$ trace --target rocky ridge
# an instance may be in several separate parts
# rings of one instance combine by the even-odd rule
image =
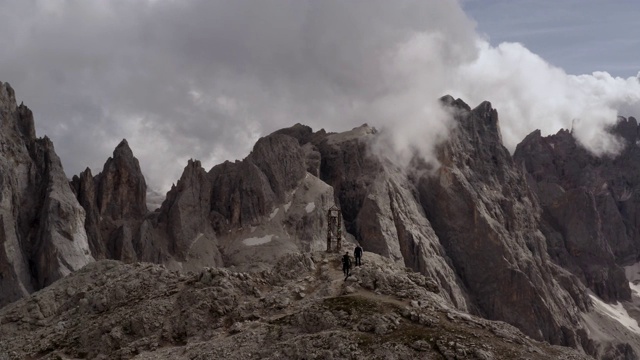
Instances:
[[[542,229],[546,236],[550,254],[555,261],[575,274],[600,297],[606,301],[631,300],[631,291],[622,266],[631,265],[637,261],[640,249],[640,239],[636,214],[640,214],[640,201],[636,195],[640,190],[640,150],[637,145],[638,137],[638,123],[633,117],[628,119],[620,118],[618,125],[611,129],[625,144],[624,151],[612,158],[594,156],[578,143],[569,131],[563,130],[554,135],[543,137],[539,131],[533,132],[518,145],[514,157],[528,172],[531,188],[535,190],[544,209]]]
[[[366,254],[363,266],[354,270],[352,276],[344,281],[337,256],[315,251],[309,254],[289,254],[279,259],[271,270],[255,273],[240,273],[218,268],[207,268],[188,274],[169,271],[165,267],[146,263],[125,264],[107,260],[94,263],[30,297],[0,309],[0,359],[17,359],[36,357],[42,359],[76,358],[115,359],[307,359],[345,358],[398,359],[412,358],[435,359],[585,359],[589,357],[570,349],[532,340],[510,325],[490,321],[459,312],[437,293],[437,287],[433,281],[374,254]]]

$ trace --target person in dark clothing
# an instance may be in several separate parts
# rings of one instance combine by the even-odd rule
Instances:
[[[345,281],[350,274],[351,260],[348,252],[347,251],[343,257],[342,256],[343,272],[345,276]]]
[[[356,266],[361,266],[361,259],[363,252],[363,248],[358,244],[355,249],[354,251],[355,265]]]

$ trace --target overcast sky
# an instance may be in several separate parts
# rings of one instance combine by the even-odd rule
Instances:
[[[139,160],[149,186],[164,191],[178,179],[189,158],[199,159],[207,169],[218,163],[245,157],[258,137],[299,122],[330,131],[343,131],[366,122],[388,132],[393,146],[400,154],[412,145],[428,157],[433,144],[445,137],[452,125],[435,100],[448,92],[474,106],[487,99],[499,110],[504,142],[511,149],[530,132],[539,128],[546,135],[573,126],[578,138],[595,153],[615,152],[620,145],[600,132],[619,115],[640,117],[640,47],[638,42],[640,5],[638,1],[552,0],[509,1],[477,0],[460,1],[374,0],[137,0],[0,0],[0,80],[12,84],[19,99],[34,111],[38,136],[49,135],[69,177],[89,166],[96,175],[117,144],[125,137]]]

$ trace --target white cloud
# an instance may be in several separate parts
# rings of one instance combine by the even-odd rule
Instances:
[[[597,72],[590,75],[568,75],[561,69],[554,67],[519,44],[515,43],[503,43],[496,47],[489,46],[486,42],[479,41],[479,58],[461,67],[459,77],[451,91],[472,103],[477,103],[487,98],[498,109],[505,143],[511,150],[529,133],[535,129],[541,129],[544,134],[556,133],[560,128],[572,129],[579,141],[595,154],[614,153],[620,149],[620,144],[603,130],[617,120],[618,109],[632,112],[626,115],[640,114],[640,84],[637,78],[614,78],[607,73]]]
[[[615,120],[615,115],[639,115],[637,78],[623,79],[600,73],[572,77],[516,43],[504,43],[494,48],[474,32],[475,23],[466,16],[457,1],[377,0],[362,1],[314,0],[227,1],[209,0],[135,2],[120,0],[105,2],[60,0],[0,3],[0,80],[11,82],[20,98],[34,110],[38,135],[49,134],[69,176],[90,166],[96,173],[122,138],[127,138],[152,187],[165,189],[177,180],[188,158],[200,159],[205,167],[246,156],[259,136],[298,122],[339,132],[367,122],[391,135],[385,140],[402,159],[415,150],[431,160],[433,144],[444,139],[452,127],[448,115],[438,108],[437,99],[449,92],[473,106],[487,99],[499,110],[504,142],[511,149],[527,134],[539,127],[546,134],[574,125],[575,134],[597,154],[615,150],[615,142],[601,135],[603,126]]]

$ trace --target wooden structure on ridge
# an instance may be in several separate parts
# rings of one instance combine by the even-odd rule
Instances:
[[[333,251],[337,252],[341,252],[342,239],[342,235],[341,220],[342,218],[340,209],[334,205],[328,210],[327,217],[327,223],[328,227],[327,236],[327,252],[332,252],[332,243],[335,242],[336,246]]]

